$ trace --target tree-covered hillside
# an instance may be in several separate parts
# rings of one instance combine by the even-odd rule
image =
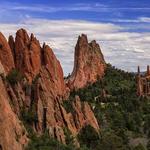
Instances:
[[[78,95],[82,101],[88,101],[90,104],[94,112],[100,126],[100,130],[98,134],[91,126],[87,126],[81,130],[77,138],[81,146],[80,150],[150,150],[150,99],[147,97],[138,97],[136,94],[136,79],[135,74],[125,72],[121,70],[115,68],[108,64],[107,69],[102,80],[98,79],[98,81],[91,85],[90,83],[87,87],[72,92],[69,98],[69,100],[64,102],[64,106],[67,111],[71,113],[72,107],[71,109],[71,104],[74,99],[75,95]],[[34,139],[30,144],[28,149],[35,149],[35,147],[38,143],[39,150],[51,149],[50,144],[57,145],[57,142],[51,142],[47,140],[43,140],[44,137],[34,138]],[[71,135],[67,132],[67,136],[68,138],[66,147],[60,144],[58,145],[61,150],[60,145],[64,149],[72,150],[77,149],[73,145],[73,139]],[[55,145],[52,149],[58,149]]]

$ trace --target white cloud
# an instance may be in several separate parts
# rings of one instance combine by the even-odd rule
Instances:
[[[119,22],[130,23],[150,23],[150,17],[140,17],[136,19],[112,19],[111,21],[115,22]]]
[[[39,12],[43,12],[50,13],[64,11],[84,11],[99,12],[103,12],[108,11],[109,8],[105,5],[98,3],[77,3],[65,5],[50,5],[46,4],[48,5],[37,4],[27,5],[23,5],[20,3],[12,3],[4,2],[6,3],[1,3],[1,7],[0,5],[1,10],[6,11],[26,11]]]
[[[14,24],[4,24],[0,23],[0,29],[7,37],[10,33],[14,35],[17,29],[22,28],[28,29],[29,33],[33,32],[41,42],[45,42],[49,44],[53,49],[59,60],[61,61],[65,74],[72,71],[73,66],[74,52],[74,47],[76,43],[77,39],[80,34],[84,33],[88,35],[89,41],[95,39],[100,44],[105,57],[106,61],[109,62],[118,67],[130,71],[135,71],[138,64],[143,67],[150,63],[150,53],[149,48],[150,38],[150,33],[126,32],[126,27],[112,24],[108,23],[99,23],[86,21],[76,20],[54,20],[38,19],[34,19],[29,17],[27,20],[22,20],[18,25]]]
[[[141,17],[138,19],[142,22],[145,22],[150,23],[150,18],[148,17]]]

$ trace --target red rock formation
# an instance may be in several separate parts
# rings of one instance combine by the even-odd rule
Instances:
[[[64,124],[62,116],[60,109],[60,103],[66,96],[66,88],[65,83],[63,77],[63,71],[59,62],[51,49],[46,45],[44,45],[42,51],[42,56],[44,61],[39,74],[39,78],[38,78],[34,88],[35,93],[34,98],[36,105],[37,112],[38,116],[38,123],[35,128],[36,128],[38,132],[42,132],[43,130],[43,124],[46,124],[47,129],[49,129],[51,135],[56,135],[53,137],[55,137],[62,142],[66,142],[65,141],[63,130]],[[45,109],[46,111],[46,119],[44,120],[43,116]],[[45,121],[45,123],[42,122]]]
[[[42,134],[45,129],[48,129],[50,134],[61,142],[65,143],[64,127],[68,127],[68,128],[75,137],[83,127],[88,124],[90,125],[98,131],[99,130],[99,126],[90,106],[85,101],[83,104],[77,96],[75,100],[72,105],[74,113],[67,113],[63,105],[63,101],[68,98],[69,91],[66,87],[64,79],[63,71],[59,61],[57,59],[52,50],[49,46],[44,44],[41,48],[39,41],[35,38],[33,34],[29,37],[27,33],[24,29],[17,30],[15,41],[14,41],[12,36],[9,37],[9,46],[2,35],[0,41],[2,44],[0,56],[0,60],[2,61],[2,66],[0,63],[0,72],[10,71],[14,67],[25,75],[28,80],[24,80],[12,86],[8,83],[4,84],[7,88],[7,98],[4,94],[0,95],[5,97],[6,101],[11,100],[12,106],[12,117],[15,112],[19,117],[20,113],[20,110],[25,107],[28,111],[34,108],[34,110],[37,116],[37,121],[34,123],[33,128],[38,134]],[[101,77],[104,73],[105,63],[98,44],[94,41],[88,44],[86,35],[82,35],[78,40],[76,47],[75,56],[75,63],[74,70],[69,81],[73,85],[70,89],[76,88],[80,88],[84,86],[89,82],[93,82],[96,81],[97,77]],[[12,141],[15,141],[13,131],[15,130],[6,128],[12,135]],[[15,122],[20,132],[21,129],[15,121],[9,124],[8,120],[8,125],[12,126]],[[11,58],[9,63],[5,61],[10,58]],[[8,115],[4,116],[7,122]],[[16,148],[20,149],[17,144],[15,144]],[[14,57],[14,63],[13,61],[12,52]],[[7,104],[9,108],[9,110],[11,105]],[[0,123],[0,128],[3,127]],[[0,112],[1,110],[6,111],[0,108]],[[11,143],[7,142],[6,145]],[[22,142],[18,142],[21,143],[22,146]],[[3,56],[5,59],[4,61]]]
[[[150,96],[150,82],[149,84],[150,76],[150,69],[148,64],[147,68],[147,72],[143,75],[142,76],[140,72],[140,68],[138,65],[138,69],[137,74],[138,72],[137,77],[137,95],[140,96]]]
[[[80,36],[79,36],[75,49],[75,53],[74,68],[72,73],[68,80],[66,82],[70,89],[76,89],[84,87],[87,83],[91,83],[95,82],[98,78],[100,78],[104,75],[105,65],[105,61],[103,55],[99,46],[96,42],[97,41],[93,41],[90,43],[88,43],[87,36],[83,34]]]
[[[0,98],[0,133],[0,145],[2,149],[3,150],[22,150],[24,148],[28,141],[26,134],[26,131],[24,127],[21,122],[16,115],[12,110],[9,103],[9,97],[6,91],[6,89],[1,78],[0,79],[0,93],[1,91]]]
[[[76,95],[74,102],[72,104],[73,109],[73,113],[67,113],[65,109],[62,106],[61,108],[61,112],[62,110],[63,117],[68,128],[75,137],[83,127],[87,125],[91,125],[98,133],[99,129],[99,126],[97,121],[91,108],[87,102],[81,102],[79,97],[77,96]]]
[[[5,74],[3,75],[7,74],[5,72],[5,70],[2,64],[1,63],[0,61],[0,74]]]
[[[65,137],[63,129],[67,126],[73,135],[77,135],[80,130],[86,125],[89,124],[94,127],[97,131],[99,130],[99,126],[95,117],[88,103],[83,103],[83,107],[81,109],[81,103],[79,97],[77,97],[75,101],[72,105],[75,112],[74,114],[69,113],[69,115],[62,106],[63,100],[66,96],[66,88],[64,82],[63,76],[63,72],[60,64],[56,57],[50,48],[46,45],[44,45],[42,50],[43,64],[43,65],[40,71],[38,80],[35,84],[35,92],[34,99],[35,101],[38,119],[38,122],[35,128],[36,128],[38,132],[42,132],[43,130],[43,124],[46,124],[46,126],[49,131],[50,135],[52,135],[62,142],[65,143]],[[46,111],[46,119],[43,118],[44,111]],[[45,121],[45,123],[42,122]]]
[[[13,35],[9,36],[8,41],[8,43],[12,51],[12,52],[14,58],[14,62],[15,60],[15,42],[13,36],[11,36]]]
[[[10,48],[8,43],[7,42],[6,38],[5,38],[1,32],[0,33],[0,59],[3,66],[7,74],[12,68],[16,67],[14,65],[14,63],[13,56]]]
[[[41,66],[41,59],[40,52],[41,54],[41,49],[39,41],[35,38],[33,34],[32,33],[30,38],[27,33],[24,29],[21,29],[17,31],[15,41],[15,60],[16,68],[25,74],[27,78],[29,81],[30,82],[32,81],[34,77],[38,74]]]
[[[64,95],[66,91],[66,87],[64,82],[64,78],[62,77],[64,77],[62,68],[59,61],[58,61],[51,48],[48,48],[50,47],[46,45],[44,46],[43,47],[43,57],[46,71],[47,69],[49,76],[49,77],[51,81],[51,83],[49,83],[48,87],[50,88],[49,84],[50,85],[51,85],[52,90],[50,90],[56,92],[52,95],[57,96],[62,96]],[[42,77],[42,73],[43,73],[41,69],[41,75]],[[45,83],[47,82],[42,81]]]

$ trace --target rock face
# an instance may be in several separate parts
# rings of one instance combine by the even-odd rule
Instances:
[[[66,111],[63,107],[61,107],[63,116],[67,126],[70,131],[72,131],[72,132],[75,137],[78,133],[84,126],[89,125],[90,125],[97,131],[99,130],[99,126],[97,121],[92,110],[90,106],[87,102],[81,102],[79,97],[77,95],[75,98],[75,101],[72,103],[73,113],[69,112],[68,114]]]
[[[137,95],[140,96],[150,96],[150,88],[149,84],[150,76],[150,68],[148,64],[147,68],[147,72],[143,75],[142,76],[140,72],[140,68],[138,65],[137,74]]]
[[[2,34],[0,34],[0,73],[5,73],[9,74],[13,68],[19,72],[21,72],[25,77],[13,85],[7,81],[0,80],[0,92],[2,93],[0,96],[0,111],[2,115],[0,117],[0,129],[4,129],[0,131],[0,143],[3,149],[6,150],[5,146],[13,145],[11,147],[12,150],[22,150],[27,141],[26,135],[26,131],[20,123],[19,118],[23,109],[27,112],[32,111],[36,117],[35,121],[33,121],[31,126],[37,134],[42,134],[46,130],[48,130],[50,135],[56,138],[61,142],[65,143],[65,139],[64,128],[68,128],[75,137],[83,127],[87,125],[91,125],[97,131],[99,130],[99,126],[92,110],[90,106],[87,102],[81,103],[80,99],[77,95],[71,105],[74,113],[68,112],[65,109],[63,104],[66,99],[68,99],[69,93],[73,88],[80,88],[86,85],[88,81],[92,82],[96,81],[97,77],[102,77],[104,73],[105,63],[98,44],[94,41],[88,44],[86,35],[79,37],[75,52],[75,63],[74,70],[68,83],[70,83],[74,86],[68,88],[65,83],[64,78],[63,71],[59,61],[57,59],[52,50],[49,46],[45,44],[41,47],[39,42],[32,33],[30,37],[24,29],[21,29],[17,31],[15,39],[11,36],[9,38],[8,43]]]
[[[51,83],[51,90],[49,90],[54,92],[53,95],[56,99],[57,96],[61,97],[62,95],[62,98],[65,94],[66,90],[66,86],[65,86],[63,71],[59,61],[58,61],[51,48],[47,45],[43,45],[42,56],[43,54],[44,71],[42,68],[40,73],[43,80],[44,80],[44,75],[46,70],[47,71],[49,75],[50,81],[48,82],[52,82],[46,85],[48,88]],[[42,83],[46,83],[46,81],[42,81],[44,82]]]
[[[35,38],[33,34],[29,37],[27,33],[24,29],[21,29],[17,31],[15,41],[15,49],[14,51],[16,68],[26,75],[26,76],[30,83],[34,77],[38,74],[41,66],[41,54],[40,56],[41,49],[39,41]]]
[[[95,40],[89,43],[86,35],[82,34],[83,35],[79,36],[75,49],[74,64],[74,68],[72,73],[68,80],[66,82],[70,89],[78,89],[83,87],[89,83],[93,83],[94,82],[99,78],[101,78],[104,74],[105,66],[105,61],[103,55],[99,46],[96,42]]]
[[[14,39],[12,35],[10,35],[8,39],[8,43],[10,47],[14,58],[15,58],[15,44]]]
[[[6,89],[1,78],[0,79],[0,93],[1,91],[0,98],[0,133],[0,146],[2,150],[20,150],[24,148],[28,141],[26,134],[26,131],[22,124],[19,120],[17,116],[12,110],[9,103],[9,97],[6,91]]]
[[[8,43],[7,42],[6,38],[5,38],[1,32],[0,33],[0,59],[2,64],[5,69],[6,73],[7,73],[12,69],[15,67],[12,53]]]
[[[4,74],[5,76],[5,70],[2,64],[1,63],[0,61],[0,74]]]
[[[49,129],[51,135],[52,135],[65,144],[65,140],[63,130],[64,124],[62,116],[60,109],[60,104],[66,96],[66,88],[63,77],[63,72],[59,62],[51,49],[46,45],[44,45],[42,49],[43,65],[40,70],[39,74],[39,78],[36,81],[34,85],[34,103],[36,107],[38,119],[38,121],[35,127],[38,132],[44,132],[42,131],[46,129],[45,128]],[[45,125],[45,126],[42,125],[46,124]]]

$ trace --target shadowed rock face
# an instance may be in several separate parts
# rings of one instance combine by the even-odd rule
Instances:
[[[14,68],[15,67],[12,53],[8,43],[7,42],[6,38],[5,38],[1,32],[0,33],[0,59],[3,66],[7,74],[12,68]]]
[[[9,103],[9,97],[5,86],[1,78],[0,79],[0,93],[1,91],[0,98],[0,143],[2,150],[20,150],[24,148],[28,141],[26,134],[26,131],[23,125],[20,121],[15,113],[13,112],[11,107]]]
[[[14,60],[15,60],[15,43],[14,39],[12,35],[10,35],[8,39],[8,43],[11,49]]]
[[[63,106],[64,100],[68,99],[69,93],[73,88],[80,88],[84,86],[89,82],[93,82],[96,81],[97,77],[102,77],[104,73],[105,63],[103,56],[101,52],[98,44],[94,41],[88,44],[87,38],[84,34],[79,38],[75,50],[75,63],[73,72],[71,76],[68,81],[68,85],[73,85],[67,87],[65,83],[64,78],[63,71],[60,63],[57,59],[52,50],[48,45],[43,44],[42,48],[39,42],[32,33],[30,37],[24,29],[21,29],[17,31],[15,39],[11,36],[9,38],[8,43],[2,34],[0,34],[0,72],[5,74],[6,71],[7,75],[13,67],[20,72],[25,75],[25,80],[19,82],[13,86],[5,81],[0,80],[0,89],[2,94],[0,96],[1,103],[0,112],[4,112],[4,115],[0,117],[9,125],[5,127],[4,122],[0,122],[0,129],[6,128],[5,129],[11,136],[9,137],[0,131],[0,137],[5,136],[5,142],[0,143],[3,148],[5,143],[9,147],[13,142],[13,148],[11,149],[21,150],[27,142],[26,134],[19,133],[25,128],[19,124],[19,118],[22,108],[26,108],[26,110],[30,110],[34,108],[34,110],[37,116],[37,121],[33,125],[34,131],[38,134],[42,134],[45,129],[48,129],[50,135],[56,138],[61,142],[65,143],[64,127],[67,127],[75,137],[83,127],[87,125],[91,125],[97,131],[99,130],[99,126],[90,106],[88,103],[82,103],[78,95],[72,103],[71,105],[75,113],[67,112]],[[19,137],[19,142],[15,140],[16,132]],[[9,129],[12,125],[14,128]],[[12,120],[8,117],[12,116]],[[12,103],[14,105],[9,105]],[[5,60],[9,60],[8,62]]]
[[[62,107],[61,106],[63,116],[67,126],[70,131],[72,131],[73,136],[74,135],[77,135],[78,133],[84,126],[89,125],[90,125],[97,131],[99,130],[99,126],[97,121],[92,110],[91,109],[90,105],[86,102],[81,102],[80,98],[78,97],[80,96],[76,96],[74,102],[72,102],[72,107],[74,111],[74,113],[67,113],[65,109]]]
[[[99,78],[101,78],[104,74],[105,66],[105,61],[103,55],[99,46],[96,42],[95,40],[89,43],[88,44],[87,36],[83,34],[80,36],[79,36],[75,49],[74,64],[74,68],[72,73],[68,80],[66,82],[70,89],[77,89],[81,88],[85,86],[89,83],[93,83],[94,82]]]

